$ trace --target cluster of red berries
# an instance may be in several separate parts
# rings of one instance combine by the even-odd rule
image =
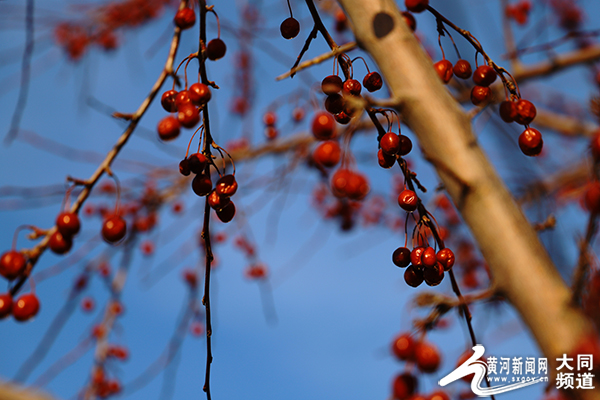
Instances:
[[[40,307],[40,303],[35,293],[28,293],[22,295],[15,301],[10,293],[0,294],[0,319],[2,319],[12,315],[16,321],[22,322],[30,319],[37,315]],[[0,261],[0,267],[3,267],[6,253],[5,253]]]
[[[279,133],[275,125],[277,121],[277,116],[274,111],[269,111],[264,114],[263,119],[265,126],[265,135],[268,140],[273,140],[277,138]]]
[[[408,155],[412,149],[412,141],[407,136],[389,131],[380,138],[379,143],[379,149],[377,155],[379,165],[383,168],[388,169],[392,167],[396,162],[398,156],[402,157]]]
[[[527,23],[528,19],[532,6],[531,2],[528,0],[521,0],[520,2],[513,4],[508,4],[505,9],[505,16],[512,19],[516,22],[521,25],[525,25]]]
[[[391,348],[392,352],[397,359],[415,365],[422,373],[432,373],[437,371],[441,363],[441,356],[437,347],[433,344],[424,340],[415,341],[410,333],[402,333],[393,340]],[[392,387],[393,397],[396,400],[450,400],[449,396],[444,391],[436,391],[426,396],[418,395],[418,377],[409,372],[404,372],[397,375],[394,379]]]
[[[360,97],[363,85],[370,93],[379,90],[383,85],[383,81],[379,73],[374,71],[369,73],[364,77],[362,86],[358,80],[350,78],[344,81],[337,75],[329,75],[322,80],[321,87],[322,91],[327,95],[325,102],[325,109],[330,113],[334,115],[336,121],[342,124],[348,124],[357,111],[352,104],[352,98],[356,98]]]
[[[395,265],[401,268],[407,268],[404,274],[404,278],[407,284],[412,287],[417,287],[424,282],[430,286],[436,286],[440,284],[444,277],[444,272],[450,270],[453,266],[455,262],[455,256],[451,249],[446,248],[439,250],[437,253],[433,247],[416,246],[412,251],[405,247],[400,247],[395,250],[392,255],[392,260]]]
[[[521,150],[526,156],[536,156],[541,153],[543,146],[543,141],[542,134],[537,130],[528,126],[535,118],[537,113],[535,105],[527,100],[521,98],[513,99],[512,98],[501,102],[499,112],[502,120],[508,123],[515,122],[525,126],[525,130],[520,135],[518,139],[518,143]]]
[[[162,119],[158,124],[157,130],[161,140],[168,141],[177,138],[180,132],[180,126],[188,128],[193,128],[200,122],[200,109],[210,100],[212,95],[209,87],[202,83],[193,83],[190,87],[178,92],[173,89],[164,92],[161,97],[161,106],[168,112],[173,113],[177,113],[176,116],[170,115]]]
[[[195,153],[185,158],[179,163],[179,170],[182,175],[189,176],[191,172],[196,175],[192,181],[192,189],[196,195],[201,197],[208,196],[208,202],[210,207],[216,211],[217,216],[222,222],[226,223],[231,221],[235,215],[236,210],[234,203],[229,199],[237,192],[238,186],[234,174],[222,175],[213,188],[207,157],[201,153]]]
[[[114,379],[107,379],[104,370],[100,367],[96,367],[92,375],[92,385],[94,389],[97,396],[103,399],[117,394],[121,392],[122,387],[118,380]]]
[[[77,214],[69,212],[63,212],[56,218],[56,230],[50,237],[48,245],[53,252],[57,254],[66,254],[72,248],[73,242],[72,238],[79,232],[81,224]]]

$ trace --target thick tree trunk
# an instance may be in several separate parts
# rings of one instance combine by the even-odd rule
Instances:
[[[535,232],[478,145],[471,129],[471,121],[443,85],[432,67],[432,63],[404,22],[396,4],[390,0],[339,0],[350,20],[358,43],[376,62],[393,96],[405,122],[418,138],[424,153],[434,166],[446,188],[472,232],[489,266],[498,289],[516,308],[536,339],[542,351],[548,358],[552,371],[557,358],[573,350],[581,339],[593,330],[588,321],[578,310],[571,307],[570,291],[562,280]],[[594,399],[600,398],[598,392],[579,390],[581,394]]]

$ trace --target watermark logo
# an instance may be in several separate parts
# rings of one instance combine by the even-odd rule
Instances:
[[[453,371],[438,382],[440,386],[445,386],[455,381],[472,374],[471,389],[473,393],[481,397],[487,397],[526,387],[538,383],[548,381],[547,374],[547,360],[544,358],[537,359],[537,364],[535,357],[527,357],[525,361],[525,373],[523,369],[523,362],[522,357],[514,357],[513,359],[506,357],[501,357],[499,363],[497,357],[489,357],[487,361],[481,360],[486,349],[481,345],[477,345],[473,347],[474,354]],[[490,386],[482,387],[482,383],[484,379],[488,380]],[[491,385],[494,383],[502,383],[499,385]],[[512,371],[512,376],[507,375]],[[543,373],[544,376],[538,376]]]

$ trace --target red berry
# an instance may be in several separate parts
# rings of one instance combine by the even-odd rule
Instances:
[[[176,105],[175,100],[178,93],[177,91],[173,90],[168,90],[163,93],[161,97],[161,104],[165,111],[170,112],[175,112],[176,110]]]
[[[178,137],[180,132],[180,125],[178,120],[174,117],[169,115],[159,121],[157,129],[158,133],[160,139],[164,141],[169,141],[174,139]]]
[[[215,190],[212,190],[208,196],[208,200],[209,206],[215,210],[222,210],[225,206],[229,204],[230,200],[230,198],[226,196],[222,196],[218,194]]]
[[[234,217],[236,211],[234,203],[231,200],[223,209],[216,211],[217,216],[221,222],[226,223],[230,222]]]
[[[334,118],[330,114],[326,112],[320,112],[315,115],[312,124],[312,132],[315,137],[320,140],[327,140],[333,138],[335,135],[336,127]]]
[[[472,104],[476,105],[476,106],[490,101],[492,97],[492,92],[490,88],[486,86],[474,86],[471,91],[471,98]]]
[[[212,183],[210,175],[202,173],[195,176],[192,182],[192,188],[195,194],[200,197],[208,195],[212,189]]]
[[[23,254],[14,250],[10,250],[12,251],[5,252],[0,259],[0,274],[4,277],[9,280],[13,280],[21,274],[25,268],[26,264],[26,260]]]
[[[189,164],[189,160],[186,158],[182,160],[181,160],[179,164],[179,172],[184,176],[189,176],[191,172]]]
[[[405,0],[405,5],[408,11],[414,12],[415,13],[419,13],[423,11],[427,8],[429,4],[429,0]]]
[[[593,213],[596,214],[600,213],[600,182],[594,181],[588,185],[587,189],[584,196],[584,203],[587,209],[588,210]]]
[[[536,108],[529,100],[520,99],[515,103],[516,115],[514,119],[518,124],[527,125],[531,123],[534,119],[537,113]]]
[[[351,171],[348,180],[345,190],[348,197],[353,200],[360,200],[364,199],[369,192],[370,188],[369,183],[367,179],[363,174],[356,172]]]
[[[266,126],[273,126],[276,124],[277,120],[277,116],[274,111],[269,111],[265,113],[263,117],[263,121]]]
[[[593,158],[597,161],[600,160],[600,129],[599,129],[595,131],[590,145]]]
[[[412,212],[416,210],[418,206],[418,198],[415,192],[411,190],[406,189],[399,194],[398,199],[398,203],[401,208],[408,212]]]
[[[205,169],[208,162],[207,158],[201,153],[194,153],[188,157],[188,162],[190,171],[195,174],[198,174],[203,173],[204,169]]]
[[[174,20],[176,26],[184,30],[190,28],[195,24],[196,18],[195,12],[189,8],[183,8],[176,13]]]
[[[540,154],[542,150],[543,146],[543,142],[541,133],[537,130],[533,128],[527,128],[518,138],[519,147],[524,154],[528,156],[536,156]]]
[[[360,95],[362,87],[359,81],[354,79],[347,79],[343,84],[343,89],[342,87],[343,92],[356,96]]]
[[[182,90],[176,94],[174,102],[175,102],[175,107],[177,110],[185,106],[191,105],[191,101],[188,90]]]
[[[381,76],[378,72],[370,72],[364,77],[363,81],[363,85],[369,92],[373,92],[378,90],[382,88],[383,84],[383,82]]]
[[[414,353],[414,341],[409,333],[403,333],[395,338],[392,344],[392,351],[395,356],[400,360],[404,361],[413,359]]]
[[[412,14],[413,13],[407,12],[409,11],[405,11],[401,13],[403,14],[402,15],[406,24],[409,28],[410,30],[414,32],[416,29],[416,20]]]
[[[236,179],[235,181],[235,176],[230,174],[231,175],[225,175],[218,180],[215,186],[216,193],[221,196],[230,197],[234,195],[238,189],[238,185]]]
[[[210,100],[212,95],[210,88],[206,85],[202,83],[194,83],[189,87],[188,91],[188,95],[192,103],[198,106],[204,105]]]
[[[436,259],[436,255],[435,251],[433,247],[426,247],[423,252],[421,256],[421,258],[422,262],[425,267],[432,267],[436,264],[437,260]]]
[[[413,249],[410,254],[410,259],[411,263],[415,266],[419,266],[419,267],[423,265],[422,260],[422,256],[425,250],[425,248],[421,246],[418,246]]]
[[[488,65],[481,65],[474,71],[473,76],[473,80],[476,85],[481,86],[487,87],[491,85],[496,79],[497,75],[494,69]]]
[[[62,255],[68,252],[71,248],[73,244],[72,240],[70,236],[64,236],[57,230],[50,236],[49,243],[49,247],[54,253]]]
[[[190,104],[191,105],[184,105],[178,109],[177,119],[181,125],[187,128],[192,128],[197,125],[200,119],[198,108]]]
[[[423,274],[422,270],[419,269],[413,265],[410,265],[405,271],[404,276],[405,281],[409,286],[417,288],[423,281]]]
[[[81,303],[81,307],[84,312],[90,312],[94,310],[95,304],[94,300],[90,297],[87,297],[83,299]]]
[[[4,294],[0,294],[0,319],[2,319],[6,317],[11,314],[13,304],[13,300],[11,295],[9,294],[11,293],[2,293]]]
[[[401,268],[405,268],[406,267],[410,264],[411,260],[410,255],[411,257],[411,252],[408,248],[404,247],[399,247],[393,252],[392,256],[392,260],[395,265]]]
[[[427,373],[431,373],[435,372],[438,368],[441,361],[441,357],[439,351],[436,346],[430,343],[424,342],[420,342],[415,345],[415,360],[418,368],[423,372]]]
[[[469,62],[463,59],[459,59],[456,63],[453,68],[453,74],[462,79],[466,79],[470,78],[472,74],[472,70],[471,66]]]
[[[417,378],[408,372],[405,372],[401,374],[396,376],[393,383],[393,396],[394,400],[408,400],[418,389],[418,383]]]
[[[282,22],[280,26],[280,31],[283,38],[287,39],[291,39],[295,37],[299,34],[300,30],[300,25],[298,21],[293,17],[289,17]]]
[[[446,248],[439,250],[436,256],[437,262],[439,262],[443,267],[444,271],[446,271],[450,270],[453,266],[455,262],[455,256],[453,252],[449,248]]]
[[[517,116],[517,111],[516,107],[515,102],[510,100],[506,100],[500,103],[499,111],[501,118],[504,122],[509,123],[514,122]]]
[[[377,154],[378,160],[379,165],[383,168],[388,169],[394,166],[394,165],[396,161],[396,157],[385,154],[381,149],[379,149]]]
[[[344,125],[349,123],[351,120],[351,116],[346,113],[347,112],[342,111],[335,115],[335,120],[339,123]]]
[[[451,62],[445,59],[439,61],[434,64],[434,67],[438,75],[442,81],[446,84],[450,81],[453,75],[453,66]]]
[[[206,53],[209,60],[215,61],[225,56],[226,50],[226,45],[220,38],[216,38],[209,41],[206,48]]]
[[[21,296],[14,302],[12,308],[12,312],[13,316],[16,320],[21,322],[26,321],[32,318],[38,313],[40,306],[39,300],[35,294],[29,293]]]
[[[431,286],[435,286],[439,285],[442,281],[444,277],[444,270],[442,266],[438,263],[437,263],[430,267],[425,267],[423,273],[423,277],[427,285]]]
[[[335,141],[329,140],[321,143],[316,148],[313,153],[313,158],[315,162],[325,167],[332,167],[338,164],[340,160],[341,156],[341,150],[339,144]]]
[[[338,93],[334,93],[327,96],[324,103],[325,108],[329,113],[333,114],[337,114],[343,111],[345,106],[345,102],[343,96]]]
[[[350,177],[352,173],[349,169],[339,169],[332,174],[331,182],[331,186],[333,194],[338,197],[346,197],[347,195],[346,191]]]
[[[56,220],[57,229],[62,235],[67,236],[74,236],[79,232],[80,228],[80,221],[76,213],[64,212],[59,214]]]
[[[267,126],[265,129],[264,133],[267,140],[274,140],[278,137],[279,133],[277,129],[273,126]]]
[[[102,236],[106,242],[113,244],[121,241],[125,237],[126,233],[126,221],[120,216],[116,215],[112,215],[107,217],[104,221],[102,228]]]
[[[450,397],[446,392],[442,391],[435,391],[430,394],[428,400],[450,400]]]
[[[322,90],[325,94],[330,95],[338,93],[342,91],[343,85],[343,81],[339,76],[335,75],[329,75],[322,80],[321,87]]]
[[[393,156],[399,152],[401,148],[400,136],[392,132],[388,132],[381,137],[379,144],[383,152],[388,155]]]
[[[400,135],[400,148],[399,155],[402,156],[408,155],[411,152],[412,148],[412,141],[408,137],[404,135]]]

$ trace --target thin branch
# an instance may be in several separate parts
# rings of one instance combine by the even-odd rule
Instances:
[[[303,62],[293,68],[289,71],[276,77],[276,81],[282,80],[292,76],[296,73],[302,70],[321,63],[329,59],[352,50],[356,48],[357,46],[356,42],[349,42],[338,47],[329,52],[320,55],[309,60]]]

